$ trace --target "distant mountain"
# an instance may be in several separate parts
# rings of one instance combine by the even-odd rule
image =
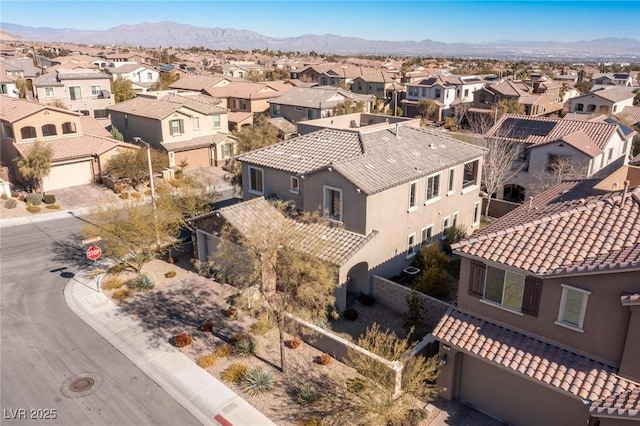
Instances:
[[[17,41],[22,39],[22,38],[13,34],[9,33],[5,31],[0,30],[0,40],[7,41]]]
[[[487,57],[500,59],[558,58],[594,58],[621,57],[636,62],[640,61],[640,40],[625,38],[609,38],[587,41],[565,42],[508,41],[475,44],[461,43],[448,43],[430,40],[414,41],[396,41],[372,40],[328,34],[323,35],[307,34],[294,37],[280,38],[269,37],[252,31],[227,28],[207,28],[170,22],[146,23],[131,25],[122,25],[105,30],[91,31],[42,27],[38,28],[8,23],[0,23],[0,29],[28,40],[47,42],[60,42],[108,45],[126,45],[148,47],[203,47],[222,50],[229,48],[242,50],[261,49],[322,53],[335,54],[380,54],[470,57]]]

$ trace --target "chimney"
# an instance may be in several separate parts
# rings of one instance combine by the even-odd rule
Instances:
[[[625,180],[624,183],[624,187],[622,196],[621,201],[621,206],[623,206],[626,200],[628,189],[630,185],[630,181],[629,180]]]
[[[533,196],[529,196],[529,208],[532,208],[533,202]]]
[[[396,126],[396,136],[399,140],[400,137],[399,136],[399,127],[400,129],[399,123],[396,123],[395,128]]]

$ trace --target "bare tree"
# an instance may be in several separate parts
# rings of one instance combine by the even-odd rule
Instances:
[[[560,183],[565,180],[579,179],[583,179],[587,177],[587,167],[575,163],[571,156],[554,156],[549,158],[546,169],[533,173],[533,182],[530,186],[530,193],[534,195],[538,194]]]

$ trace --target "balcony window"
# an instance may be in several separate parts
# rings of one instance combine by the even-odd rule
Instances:
[[[324,186],[323,207],[324,216],[331,220],[342,222],[343,214],[343,209],[342,190],[338,188],[328,186]]]
[[[263,170],[258,168],[253,167],[249,166],[249,192],[258,195],[264,195],[263,176]]]

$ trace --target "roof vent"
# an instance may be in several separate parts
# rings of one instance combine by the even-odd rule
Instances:
[[[429,146],[431,149],[436,149],[436,145],[434,143],[430,143]]]

